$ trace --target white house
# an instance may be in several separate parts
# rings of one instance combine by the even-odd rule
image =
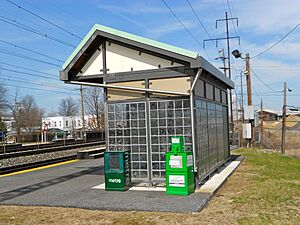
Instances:
[[[72,132],[70,131],[75,130],[82,129],[82,118],[79,116],[68,117],[66,116],[56,116],[52,117],[46,117],[42,118],[42,128],[50,129],[51,128],[55,128],[68,132]],[[85,115],[85,125],[86,129],[89,129],[90,126],[88,125],[95,122],[94,120],[95,116],[91,115]]]
[[[5,125],[8,132],[13,131],[15,127],[15,122],[14,117],[10,116],[3,116],[1,117],[3,122]]]

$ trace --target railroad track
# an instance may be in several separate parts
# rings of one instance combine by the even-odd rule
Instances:
[[[44,166],[67,161],[77,159],[77,152],[75,152],[70,155],[56,158],[43,160],[29,163],[27,163],[5,167],[1,167],[1,164],[0,167],[0,176],[3,175],[8,174],[10,173],[34,168]],[[105,149],[103,148],[101,148],[98,158],[102,158],[104,154]],[[22,156],[24,156],[25,153],[29,153],[27,152],[19,152],[23,154]],[[8,153],[11,154],[17,154],[15,153]],[[41,152],[37,153],[40,154],[41,154]],[[36,150],[33,151],[36,152]],[[35,155],[34,153],[33,156]]]
[[[71,144],[64,146],[58,146],[45,148],[39,149],[28,149],[15,152],[4,153],[0,154],[0,159],[4,159],[18,157],[23,156],[34,155],[39,154],[52,152],[59,151],[63,151],[72,149],[77,148],[81,148],[93,146],[98,145],[104,144],[106,143],[102,141],[100,142],[92,142],[76,144]]]
[[[69,140],[68,138],[68,140],[56,142],[48,143],[44,144],[40,144],[28,145],[22,146],[22,144],[16,144],[0,145],[0,154],[7,153],[24,151],[31,150],[36,150],[48,148],[65,146],[77,144],[82,144],[96,142],[102,142],[105,140],[97,140],[99,141],[94,140],[90,140],[87,142],[82,141],[84,140]]]

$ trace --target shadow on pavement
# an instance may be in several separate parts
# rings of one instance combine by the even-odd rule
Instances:
[[[85,170],[64,176],[63,176],[45,181],[38,183],[18,188],[10,191],[4,192],[0,194],[0,203],[7,200],[30,193],[35,191],[64,182],[81,176],[91,174],[96,175],[100,175],[104,173],[103,171],[104,167],[102,166],[96,166],[98,167],[93,167]]]

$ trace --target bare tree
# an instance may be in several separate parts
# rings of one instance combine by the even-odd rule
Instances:
[[[5,87],[4,88],[4,84],[0,83],[0,116],[3,112],[4,113],[5,110],[7,106],[6,95],[7,91]]]
[[[33,96],[29,95],[25,95],[27,96],[22,97],[20,102],[20,106],[17,110],[19,119],[19,124],[21,129],[25,130],[27,132],[32,132],[36,130],[41,126],[43,114],[44,114],[44,110],[39,107],[38,106]]]
[[[62,99],[59,104],[59,107],[58,112],[60,116],[76,116],[78,114],[79,110],[78,104],[75,101],[72,97],[69,97]]]
[[[49,113],[48,111],[47,117],[53,117],[58,116],[58,113],[54,111],[50,111]]]
[[[7,130],[7,129],[4,122],[3,123],[2,118],[0,115],[0,133],[1,131],[4,132],[2,131],[6,132]],[[1,141],[1,140],[0,139],[0,141]]]
[[[85,89],[84,96],[85,110],[92,118],[89,119],[88,123],[88,127],[93,130],[97,130],[98,131],[104,128],[104,100],[103,89],[101,88],[94,87],[90,87]]]

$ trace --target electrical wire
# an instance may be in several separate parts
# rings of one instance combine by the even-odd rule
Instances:
[[[36,77],[47,79],[54,80],[58,81],[59,80],[53,77],[51,77],[40,75],[30,73],[26,72],[25,72],[14,70],[4,68],[0,68],[0,72],[2,70],[10,72],[22,74]]]
[[[46,22],[59,29],[63,31],[80,40],[82,40],[82,37],[80,37],[64,28],[45,18],[25,8],[21,6],[10,0],[5,0],[9,3],[30,14]]]
[[[75,48],[76,46],[74,45],[59,39],[50,35],[46,33],[44,33],[33,28],[22,23],[18,22],[14,19],[11,19],[7,17],[1,16],[0,21],[1,21],[8,24],[15,26],[19,28],[30,32],[35,34],[46,38],[52,40],[70,47]]]
[[[162,1],[172,14],[182,26],[190,35],[195,41],[198,45],[202,47],[207,55],[208,58],[211,62],[211,60],[206,50],[207,49],[204,49],[202,45],[199,41],[193,34],[185,25],[178,17],[175,13],[166,2],[167,1],[163,0]]]
[[[61,66],[57,64],[49,62],[35,58],[31,57],[21,54],[13,52],[8,51],[1,49],[0,48],[0,53],[1,53],[17,57],[24,59],[30,60],[33,61],[42,63],[50,65],[57,67],[59,67],[60,69]]]
[[[45,92],[51,92],[65,94],[73,95],[77,95],[79,94],[71,93],[73,94],[69,93],[60,91],[50,90],[48,90],[37,88],[22,86],[18,85],[6,84],[4,85],[13,87],[22,88],[33,90],[37,90]]]
[[[202,27],[208,36],[209,38],[213,38],[212,37],[205,27],[204,25],[197,14],[193,6],[192,5],[189,0],[186,0],[188,4],[193,12],[193,13],[197,19],[199,23]],[[203,48],[207,56],[209,57],[207,52],[205,48]],[[217,52],[219,52],[219,51],[218,49],[215,45]]]
[[[268,51],[277,45],[287,37],[300,26],[300,23],[299,23],[295,26],[286,34],[280,39],[272,45],[263,51],[256,55],[252,57],[251,58],[253,59],[260,56]]]
[[[266,87],[274,92],[282,92],[277,90],[276,90],[271,87],[260,78],[255,71],[251,68],[250,69],[253,73],[256,78]]]
[[[0,67],[2,63],[2,65],[4,65],[17,68],[22,69],[33,72],[42,74],[52,76],[58,76],[54,74],[53,74],[40,71],[31,69],[17,65],[13,64],[7,63],[0,61]],[[4,68],[0,68],[0,70],[2,69]]]
[[[225,0],[227,1],[227,4],[231,18],[233,18],[231,8],[229,2],[229,0]],[[234,26],[235,35],[238,36],[236,26],[235,28],[234,20],[232,20],[233,28]]]
[[[63,63],[65,62],[57,58],[41,53],[27,48],[20,46],[8,41],[0,39],[0,42],[13,46],[17,48],[19,48],[35,54],[37,54],[41,56],[43,56],[48,58],[59,62]]]
[[[37,82],[24,79],[18,78],[17,76],[18,80],[12,78],[12,77],[16,77],[14,76],[5,75],[6,78],[5,79],[2,80],[7,80],[17,82],[27,83],[40,86],[44,86],[49,87],[61,89],[62,88],[66,88],[62,85],[54,84],[55,83],[50,83],[46,82],[48,83]],[[9,78],[6,77],[11,77]]]
[[[192,10],[199,23],[202,27],[210,39],[211,38],[212,38],[210,34],[207,30],[202,22],[198,16],[195,10],[189,0],[186,0],[188,4]]]

